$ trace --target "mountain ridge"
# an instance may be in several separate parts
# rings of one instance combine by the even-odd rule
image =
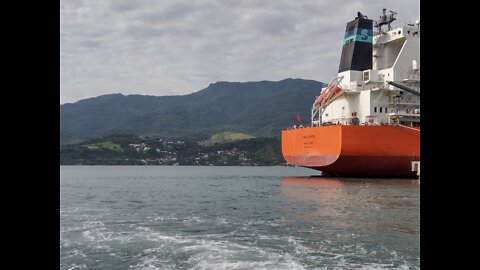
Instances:
[[[60,106],[60,119],[61,143],[73,143],[87,139],[118,133],[127,133],[143,135],[153,135],[169,138],[181,138],[191,136],[202,138],[207,138],[216,133],[226,131],[247,133],[257,137],[269,137],[278,135],[281,129],[293,124],[298,113],[304,119],[309,119],[311,105],[314,99],[319,94],[324,83],[312,80],[296,79],[290,78],[275,82],[271,81],[247,82],[229,82],[221,81],[212,83],[207,87],[196,92],[184,95],[163,96],[141,95],[137,94],[125,95],[120,93],[110,94],[80,100],[74,103],[66,103]]]

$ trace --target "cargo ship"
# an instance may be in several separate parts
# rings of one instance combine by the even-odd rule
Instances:
[[[346,26],[338,74],[330,83],[321,89],[319,96],[315,98],[312,106],[310,124],[299,124],[281,131],[282,154],[288,164],[319,170],[322,175],[346,177],[418,178],[417,173],[412,170],[412,162],[420,161],[420,20],[393,29],[391,25],[396,19],[396,12],[384,9],[382,14],[376,22],[360,12]]]

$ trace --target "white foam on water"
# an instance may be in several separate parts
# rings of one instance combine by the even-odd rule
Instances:
[[[226,269],[290,269],[296,270],[305,269],[304,267],[291,256],[288,254],[284,255],[276,254],[271,254],[263,260],[258,261],[232,260],[225,260],[225,258],[214,258],[213,261],[211,257],[203,257],[195,266],[189,269],[196,270],[203,270]]]
[[[401,265],[397,267],[394,268],[392,264],[385,264],[371,263],[373,264],[359,266],[361,267],[360,268],[356,268],[354,269],[365,270],[387,270],[385,269],[394,270],[405,270],[412,269],[407,265]]]
[[[184,263],[181,268],[190,267],[190,269],[305,269],[293,256],[271,248],[264,248],[236,243],[221,238],[211,239],[204,235],[199,240],[199,236],[168,235],[143,227],[137,227],[138,232],[136,236],[156,243],[156,247],[151,248],[144,250],[137,264],[130,266],[134,269],[161,269],[176,268],[174,261],[178,259]],[[298,249],[307,249],[302,246]]]
[[[238,263],[237,269],[242,269],[263,268],[265,269],[271,266],[275,266],[280,269],[281,265],[296,263],[290,255],[281,254],[270,248],[264,248],[241,245],[239,244],[226,241],[215,242],[209,241],[204,241],[202,245],[197,249],[198,253],[194,255],[191,259],[197,262],[196,266],[192,269],[223,269],[232,267],[232,264]]]
[[[197,270],[202,269],[303,269],[312,264],[322,267],[316,269],[396,269],[401,270],[410,269],[395,251],[387,251],[391,258],[385,262],[365,264],[360,262],[355,263],[355,258],[376,254],[366,250],[362,243],[342,245],[332,249],[328,241],[317,242],[312,247],[300,238],[287,235],[269,234],[251,225],[277,223],[282,220],[271,221],[255,220],[250,220],[243,223],[244,228],[233,232],[222,234],[193,235],[171,234],[159,231],[157,227],[151,228],[130,223],[130,231],[115,232],[107,228],[103,222],[97,221],[86,221],[82,225],[84,237],[98,246],[93,248],[103,249],[114,257],[118,257],[115,248],[110,248],[110,241],[115,241],[121,244],[137,243],[141,246],[148,241],[148,246],[138,253],[130,266],[131,269],[193,269]],[[197,215],[186,219],[178,219],[184,223],[195,225],[207,221]],[[218,217],[214,220],[216,224],[223,224],[230,223],[224,218]],[[61,259],[67,259],[74,256],[85,257],[78,253]],[[355,234],[349,234],[347,238],[355,238]],[[157,216],[151,219],[161,218]]]
[[[175,266],[169,265],[164,263],[156,257],[154,256],[148,256],[150,257],[146,257],[142,258],[140,262],[134,265],[130,265],[129,269],[142,270],[157,270],[161,269],[164,270],[175,269]]]
[[[293,244],[295,251],[298,254],[305,254],[313,251],[309,248],[301,244],[300,241],[291,236],[288,236],[287,239],[288,242],[292,244]]]
[[[71,241],[62,237],[62,234],[60,237],[60,245],[61,249],[62,247],[66,248],[71,246],[72,245]]]
[[[117,241],[123,244],[123,243],[127,243],[132,241],[134,237],[128,232],[114,232],[108,231],[106,227],[101,227],[103,228],[100,228],[89,230],[84,231],[82,234],[85,238],[92,242],[98,243],[105,242],[113,241]]]
[[[99,221],[94,221],[91,220],[83,222],[80,226],[76,226],[68,227],[67,226],[61,227],[60,232],[61,235],[65,233],[80,231],[81,231],[94,228],[104,228],[105,226],[105,224],[103,222]]]
[[[228,222],[225,218],[221,217],[217,217],[215,221],[216,221],[217,224],[230,224],[230,222]]]
[[[103,250],[109,251],[113,249],[109,246],[107,245],[97,245],[93,248],[97,249],[101,249],[99,250],[105,249]]]
[[[66,252],[65,254],[61,259],[61,261],[66,261],[70,259],[75,257],[80,258],[84,258],[88,257],[80,250],[78,249],[74,249]]]
[[[382,270],[391,269],[397,270],[416,269],[420,268],[413,266],[409,266],[407,262],[399,257],[395,251],[390,252],[391,257],[389,259],[385,259],[382,263],[374,262],[368,263],[354,262],[359,257],[363,259],[368,258],[365,256],[371,257],[375,257],[376,251],[372,251],[368,252],[360,245],[356,245],[353,249],[337,258],[329,258],[333,259],[335,269],[339,268],[340,269],[348,269],[371,270]]]
[[[74,263],[68,266],[68,270],[86,269],[87,269],[87,268],[86,264],[82,264],[78,265]]]
[[[67,257],[72,257],[79,256],[84,258],[87,256],[83,253],[84,252],[78,249],[74,249],[67,252]]]
[[[137,230],[141,231],[134,236],[137,237],[141,239],[147,239],[147,240],[159,243],[178,244],[176,245],[188,242],[188,240],[183,239],[183,237],[175,235],[176,236],[162,234],[162,233],[154,231],[152,229],[144,227],[138,227]]]
[[[154,215],[148,216],[146,218],[147,220],[152,221],[157,221],[174,220],[178,220],[178,218],[173,214],[171,214],[166,216],[162,216],[157,214],[152,214]]]
[[[105,224],[101,221],[87,221],[82,224],[82,229],[97,228],[99,227],[104,228],[105,226]]]
[[[93,230],[88,230],[83,232],[82,235],[87,239],[92,242],[96,242],[103,241],[105,240],[105,236],[103,232],[101,232],[101,229],[95,229]]]
[[[197,216],[191,216],[193,217],[189,217],[182,221],[182,223],[189,225],[193,224],[204,223],[207,221],[201,217]]]

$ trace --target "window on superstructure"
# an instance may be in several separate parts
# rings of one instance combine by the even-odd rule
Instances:
[[[367,71],[363,73],[363,78],[364,76],[363,80],[365,81],[368,81],[369,79],[369,72]]]
[[[389,108],[385,107],[385,113],[388,113],[388,109]]]
[[[355,25],[353,25],[349,27],[347,31],[346,36],[347,37],[354,34],[355,29]]]
[[[374,107],[374,113],[378,112],[377,111],[377,107]]]
[[[379,108],[380,112],[381,114],[382,112],[382,107]]]

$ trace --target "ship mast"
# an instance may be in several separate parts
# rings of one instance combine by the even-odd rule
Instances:
[[[392,30],[391,29],[391,24],[395,19],[396,21],[395,15],[398,13],[390,10],[389,11],[391,14],[387,16],[386,14],[386,10],[387,9],[383,8],[383,15],[380,16],[378,21],[376,21],[374,26],[378,28],[380,33],[381,33],[381,28],[383,25],[387,25],[388,27],[388,31]]]

